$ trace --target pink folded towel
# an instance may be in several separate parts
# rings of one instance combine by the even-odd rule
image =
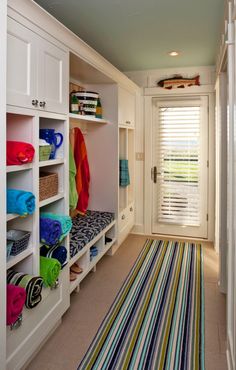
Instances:
[[[24,288],[17,286],[9,284],[7,286],[7,325],[10,325],[15,323],[19,316],[22,312],[25,302],[26,298],[26,291]]]

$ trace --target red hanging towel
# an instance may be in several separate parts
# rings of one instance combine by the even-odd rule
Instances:
[[[85,214],[88,206],[89,196],[90,173],[88,160],[86,147],[83,135],[79,128],[74,128],[74,156],[76,165],[77,173],[75,178],[76,180],[76,185],[78,196],[77,210],[81,215]]]
[[[29,143],[14,141],[7,141],[7,165],[20,165],[32,162],[33,160],[35,151],[33,146]]]

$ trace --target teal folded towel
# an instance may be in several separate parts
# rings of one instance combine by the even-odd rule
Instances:
[[[120,185],[121,187],[125,187],[129,185],[130,184],[130,180],[128,164],[128,160],[126,160],[122,159],[121,161],[120,159]]]
[[[64,215],[59,214],[42,212],[40,215],[41,218],[49,218],[56,221],[60,222],[62,231],[62,234],[59,241],[62,241],[65,237],[70,231],[72,227],[72,221],[70,216]]]
[[[26,216],[29,214],[33,214],[35,209],[35,196],[30,192],[25,191],[21,190],[11,189],[7,189],[7,212],[8,214],[13,213],[19,214],[21,216]]]

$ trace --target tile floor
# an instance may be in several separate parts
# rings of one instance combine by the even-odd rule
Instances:
[[[26,370],[76,370],[82,358],[94,336],[102,320],[113,301],[121,285],[125,279],[142,247],[146,239],[144,236],[130,235],[116,253],[113,257],[105,256],[98,264],[96,273],[90,273],[82,283],[80,292],[71,294],[71,306],[64,316],[62,323],[50,338],[44,345],[40,351],[28,366]],[[225,353],[226,349],[226,321],[225,296],[220,293],[218,289],[218,257],[214,251],[211,244],[205,242],[204,247],[205,302],[205,328],[206,370],[227,370],[226,357]]]

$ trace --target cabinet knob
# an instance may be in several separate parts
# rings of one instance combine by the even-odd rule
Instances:
[[[123,214],[121,218],[123,221],[125,219],[125,215]]]
[[[130,212],[133,212],[133,207],[130,207]]]
[[[35,106],[39,105],[38,104],[38,100],[37,99],[33,99],[32,101],[32,105]]]
[[[41,105],[39,106],[44,108],[46,104],[46,102],[44,101],[40,101],[39,105]]]
[[[131,124],[131,121],[127,121],[124,123],[128,124]]]

